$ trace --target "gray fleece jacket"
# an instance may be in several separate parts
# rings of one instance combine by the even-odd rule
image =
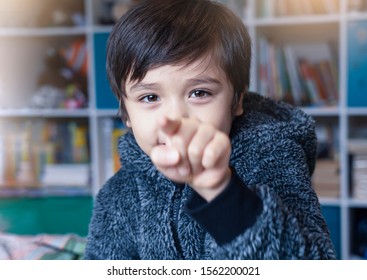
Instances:
[[[187,185],[176,184],[163,176],[154,166],[147,155],[140,149],[131,133],[127,133],[120,141],[119,146],[122,167],[101,189],[96,197],[93,215],[90,224],[87,245],[85,255],[85,259],[295,259],[335,259],[335,254],[328,229],[322,216],[318,199],[311,185],[311,176],[315,167],[316,141],[314,121],[300,110],[283,103],[278,103],[250,92],[244,99],[244,114],[234,121],[230,135],[232,146],[230,165],[232,169],[232,178],[227,188],[219,196],[209,203],[204,200]]]

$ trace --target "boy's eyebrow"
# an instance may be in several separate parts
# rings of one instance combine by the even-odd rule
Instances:
[[[147,83],[139,82],[135,84],[130,88],[131,91],[145,89],[156,89],[158,88],[157,84],[153,83]]]
[[[188,82],[189,84],[195,86],[193,85],[205,84],[210,83],[221,84],[220,80],[213,78],[209,76],[198,77],[200,78],[189,79]]]
[[[220,80],[209,76],[202,76],[204,77],[201,77],[190,79],[187,81],[187,85],[194,86],[202,84],[214,83],[215,84],[221,84]],[[149,90],[156,90],[160,87],[155,83],[149,83],[139,82],[130,87],[130,91],[144,90],[148,89]]]

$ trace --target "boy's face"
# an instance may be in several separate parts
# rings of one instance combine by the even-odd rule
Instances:
[[[158,128],[157,120],[163,115],[170,119],[191,118],[195,118],[204,123],[208,123],[228,135],[230,131],[232,122],[234,115],[239,115],[243,113],[240,101],[234,111],[232,111],[233,88],[223,71],[216,63],[207,58],[185,65],[166,65],[149,70],[143,80],[139,82],[127,80],[126,85],[126,96],[124,99],[125,106],[128,114],[127,126],[131,128],[138,144],[146,154],[150,155],[152,148],[158,145],[164,145],[166,142],[165,136]]]

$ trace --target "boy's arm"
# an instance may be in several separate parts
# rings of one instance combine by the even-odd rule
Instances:
[[[234,173],[230,184],[227,189],[214,200],[208,203],[194,195],[188,206],[188,211],[212,236],[216,241],[217,247],[214,253],[216,258],[223,259],[335,259],[335,254],[325,222],[322,216],[318,200],[311,186],[308,170],[305,164],[304,153],[296,143],[289,140],[289,143],[280,143],[274,145],[271,152],[272,159],[258,165],[267,164],[261,175],[268,184],[247,187],[243,182],[242,178]],[[239,161],[235,167],[243,175],[245,171]],[[284,144],[292,153],[289,157],[284,154]]]
[[[229,183],[222,193],[209,203],[197,193],[193,193],[192,197],[187,204],[186,211],[215,239],[218,245],[223,245],[231,241],[241,234],[247,229],[253,226],[262,211],[262,202],[258,195],[245,186],[232,167],[232,175]]]

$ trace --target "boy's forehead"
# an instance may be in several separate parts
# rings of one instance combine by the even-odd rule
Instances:
[[[147,75],[158,71],[165,74],[169,74],[173,69],[178,72],[189,75],[194,77],[196,76],[200,76],[206,73],[210,73],[216,76],[225,78],[225,74],[217,59],[210,55],[206,55],[202,57],[197,59],[188,59],[183,61],[172,63],[152,65],[153,66],[148,67],[145,74],[141,79],[131,80],[133,73],[128,76],[127,83],[136,83],[141,81],[145,79]]]

